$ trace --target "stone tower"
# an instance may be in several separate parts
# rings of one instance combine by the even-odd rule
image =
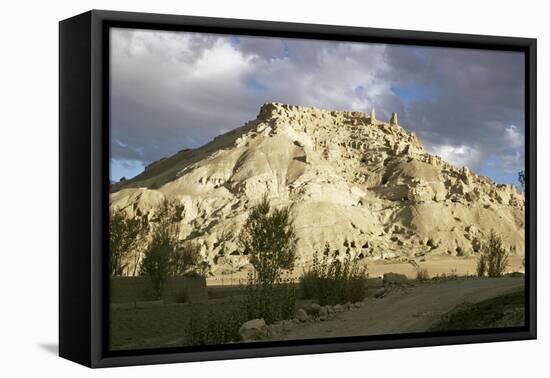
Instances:
[[[373,107],[370,114],[370,121],[371,125],[372,123],[373,125],[376,120],[376,117],[375,110]]]
[[[392,114],[390,120],[390,125],[393,126],[397,126],[398,124],[397,118],[397,114],[396,112],[392,112]]]

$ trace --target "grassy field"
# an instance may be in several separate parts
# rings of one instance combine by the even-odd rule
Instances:
[[[465,329],[474,329],[493,328],[523,326],[525,323],[525,304],[523,291],[519,291],[513,293],[486,300],[476,304],[466,304],[458,307],[443,317],[443,319],[431,328],[430,331],[441,331]]]
[[[196,345],[220,344],[239,339],[238,330],[241,324],[247,320],[240,302],[211,303],[199,303],[147,308],[117,309],[111,311],[111,338],[110,342],[112,350],[136,349]]]

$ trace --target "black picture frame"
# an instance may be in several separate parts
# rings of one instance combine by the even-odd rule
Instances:
[[[536,39],[396,30],[260,21],[93,10],[59,22],[59,213],[59,356],[90,367],[101,367],[288,355],[504,341],[535,339],[537,334],[536,301],[536,68],[537,61]],[[109,177],[109,77],[108,28],[114,26],[154,29],[287,37],[430,46],[458,47],[480,49],[518,51],[525,53],[526,179],[526,253],[525,257],[526,323],[524,327],[422,334],[422,333],[377,336],[224,345],[205,347],[141,350],[126,352],[109,352],[107,345],[109,326],[108,320],[107,237]]]

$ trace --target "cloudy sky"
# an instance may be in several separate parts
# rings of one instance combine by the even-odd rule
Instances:
[[[281,102],[339,110],[370,111],[374,106],[378,119],[389,119],[390,112],[397,111],[400,125],[416,132],[428,150],[459,166],[465,165],[477,173],[490,176],[498,183],[517,183],[517,173],[524,165],[524,59],[521,53],[496,51],[339,42],[124,29],[111,29],[111,179],[116,182],[123,176],[129,178],[139,173],[150,162],[173,154],[181,149],[201,146],[218,134],[240,126],[246,121],[255,118],[261,105],[267,102]]]

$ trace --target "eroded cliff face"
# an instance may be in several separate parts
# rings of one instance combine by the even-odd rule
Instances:
[[[381,259],[417,260],[439,255],[463,256],[477,253],[492,227],[502,237],[505,244],[513,253],[524,254],[524,196],[512,185],[496,185],[491,179],[471,173],[467,167],[455,167],[425,150],[415,134],[400,127],[394,114],[389,123],[377,120],[374,113],[332,111],[275,103],[262,105],[257,118],[197,149],[181,151],[174,156],[152,163],[136,178],[111,186],[110,205],[125,209],[129,216],[151,216],[165,197],[176,201],[181,211],[181,239],[200,243],[202,256],[211,264],[213,275],[243,269],[248,263],[248,257],[242,255],[237,244],[238,235],[250,209],[267,192],[273,206],[290,206],[298,239],[298,266],[309,263],[315,250],[320,252],[327,241],[332,249],[351,254],[367,261]]]

